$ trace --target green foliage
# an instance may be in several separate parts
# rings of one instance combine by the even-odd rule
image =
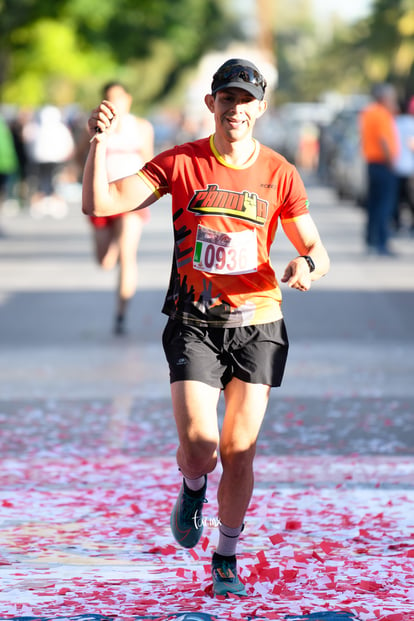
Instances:
[[[95,101],[103,82],[114,77],[135,85],[137,104],[142,107],[165,96],[173,90],[183,74],[206,50],[219,47],[232,33],[238,34],[231,17],[225,12],[226,2],[217,0],[105,0],[0,0],[0,86],[3,101],[24,104],[36,105],[48,101],[61,104],[76,100],[86,106]]]
[[[414,71],[414,7],[411,0],[393,0],[392,4],[384,0],[376,0],[372,14],[369,20],[369,34],[364,42],[370,51],[366,66],[368,75],[374,80],[387,79],[395,83],[403,99],[414,93],[413,75]]]
[[[63,105],[74,100],[78,83],[83,81],[87,75],[99,68],[102,64],[103,52],[98,55],[91,50],[87,52],[80,46],[73,29],[69,24],[49,19],[39,19],[31,27],[26,26],[14,31],[11,40],[15,50],[13,57],[13,72],[15,77],[4,85],[4,100],[9,101],[21,106],[32,106],[52,102]],[[116,66],[109,56],[106,60],[106,66]]]
[[[414,93],[414,8],[411,0],[376,0],[373,5],[372,14],[351,25],[337,22],[332,39],[317,48],[316,53],[308,57],[306,67],[292,72],[291,83],[291,91],[297,99],[313,100],[326,91],[336,91],[346,94],[357,92],[369,92],[373,82],[388,80],[396,85],[402,99]]]
[[[61,0],[0,0],[0,40],[4,45],[12,34],[14,30],[32,23],[43,17],[48,17],[52,19],[58,18],[61,9],[65,2]]]
[[[236,0],[104,0],[0,0],[0,101],[26,106],[34,106],[48,102],[64,105],[75,101],[87,109],[95,105],[103,83],[114,78],[124,81],[134,95],[135,112],[145,112],[148,106],[165,100],[181,89],[192,68],[206,51],[223,48],[229,42],[242,37]],[[274,36],[279,76],[279,85],[276,98],[279,103],[288,100],[314,100],[329,89],[345,93],[367,90],[374,80],[392,79],[405,94],[414,92],[414,0],[374,0],[372,11],[368,17],[352,25],[335,22],[330,40],[319,36],[312,19],[308,0],[294,0],[279,4]]]

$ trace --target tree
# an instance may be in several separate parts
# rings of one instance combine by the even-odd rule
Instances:
[[[368,21],[369,28],[365,43],[369,51],[366,66],[366,72],[371,81],[389,80],[395,83],[402,98],[414,93],[413,77],[414,71],[414,8],[412,0],[395,0],[391,3],[386,0],[375,0],[373,11]]]
[[[48,0],[0,0],[0,87],[2,86],[10,73],[11,69],[11,62],[12,54],[14,49],[19,49],[20,43],[14,40],[14,35],[19,29],[24,27],[42,17],[48,15],[56,17],[56,10],[59,5],[59,0],[55,2]]]
[[[183,74],[206,50],[219,47],[233,35],[237,36],[238,28],[234,20],[226,10],[226,3],[217,0],[143,0],[66,0],[0,0],[0,85],[4,100],[20,104],[29,103],[33,105],[48,101],[60,103],[76,100],[89,106],[91,98],[96,102],[96,95],[103,81],[115,77],[124,79],[133,90],[134,100],[142,105],[161,99],[171,92]]]
[[[388,80],[395,84],[402,98],[414,93],[414,8],[411,0],[375,0],[371,14],[351,25],[340,23],[336,26],[332,40],[318,49],[317,53],[309,61],[306,70],[300,73],[297,81],[302,87],[302,97],[305,93],[309,99],[326,90],[336,90],[343,93],[349,93],[369,91],[372,83]]]

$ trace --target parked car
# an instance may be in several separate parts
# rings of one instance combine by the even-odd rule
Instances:
[[[360,107],[343,109],[325,130],[321,140],[321,150],[319,168],[319,173],[322,180],[331,184],[340,199],[351,200],[364,207],[366,198],[367,183],[366,164],[361,153],[359,122]]]

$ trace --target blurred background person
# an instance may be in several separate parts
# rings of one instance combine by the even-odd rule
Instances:
[[[57,187],[58,174],[73,157],[75,144],[71,131],[63,120],[61,112],[56,106],[48,105],[40,109],[32,121],[26,124],[23,133],[28,155],[30,170],[30,211],[35,218],[47,214],[60,218],[65,216],[67,212],[67,206],[65,200],[59,195]]]
[[[0,214],[3,203],[9,195],[10,189],[9,184],[11,183],[13,176],[18,171],[18,160],[14,144],[13,136],[9,126],[5,119],[0,114]],[[0,236],[3,234],[0,226]]]
[[[402,230],[403,222],[403,214],[406,209],[409,214],[409,225],[411,232],[414,232],[414,97],[412,97],[406,105],[402,107],[403,112],[396,117],[396,123],[398,132],[400,151],[394,166],[397,177],[397,200],[393,219],[393,223],[396,231]]]
[[[360,118],[361,144],[363,156],[367,164],[368,187],[367,194],[367,209],[366,242],[369,254],[390,255],[389,243],[390,226],[396,203],[397,191],[397,179],[394,169],[395,162],[399,152],[398,136],[395,118],[398,109],[397,102],[397,96],[395,88],[390,83],[382,83],[375,86],[372,91],[374,101],[369,104],[362,112]]]
[[[29,202],[28,172],[28,156],[24,136],[24,130],[26,123],[31,119],[31,113],[27,110],[20,109],[15,113],[10,122],[10,127],[12,134],[16,153],[18,161],[18,167],[14,176],[13,199],[19,207],[23,207],[27,206]]]
[[[307,171],[316,171],[318,168],[319,146],[319,129],[315,123],[310,121],[304,123],[300,133],[298,144],[298,149],[295,161],[296,165],[301,169]]]
[[[143,227],[149,216],[149,209],[107,217],[90,217],[93,232],[96,258],[101,267],[112,270],[118,263],[119,273],[116,293],[117,297],[114,330],[115,334],[123,334],[125,330],[125,320],[128,303],[136,293],[138,278],[137,253]],[[147,120],[136,116],[131,113],[132,96],[121,83],[114,81],[105,85],[102,92],[103,98],[113,103],[117,110],[117,116],[112,133],[108,135],[107,152],[107,173],[109,181],[132,174],[138,171],[146,161],[152,158],[154,153],[154,132],[152,124]]]

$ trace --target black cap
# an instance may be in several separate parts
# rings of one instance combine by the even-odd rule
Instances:
[[[266,86],[266,81],[256,66],[250,61],[242,59],[230,59],[220,66],[214,75],[211,87],[212,95],[223,89],[235,87],[242,89],[248,92],[254,97],[259,100],[263,100]]]

